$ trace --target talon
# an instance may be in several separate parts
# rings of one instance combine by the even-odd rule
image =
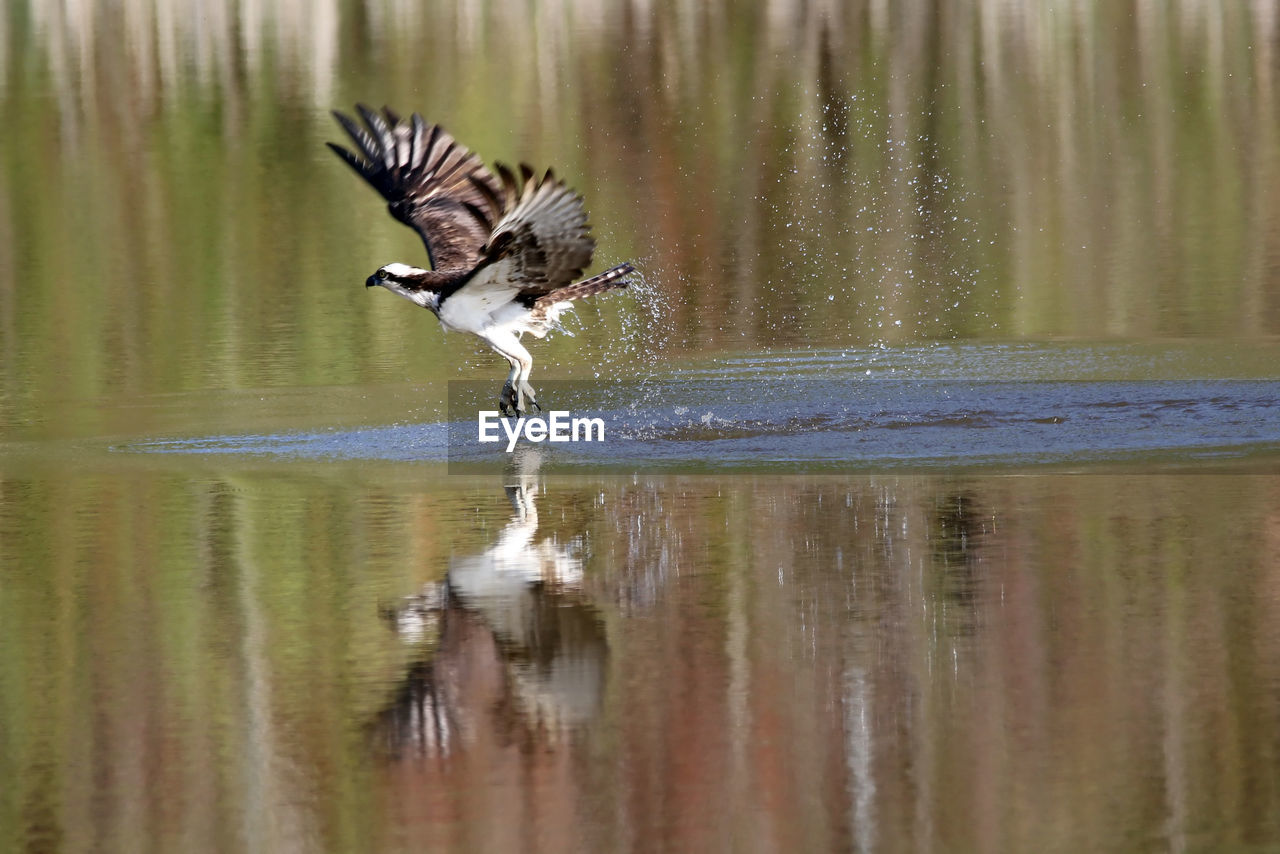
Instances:
[[[536,394],[530,385],[526,382],[520,383],[520,391],[522,398],[527,399],[539,412],[543,411],[543,407],[536,401]]]
[[[517,403],[515,389],[509,382],[503,386],[499,400],[499,411],[502,416],[507,417],[517,417]]]
[[[544,411],[542,406],[536,399],[535,393],[530,384],[523,382],[504,384],[499,401],[499,411],[503,416],[515,418],[522,417],[528,413],[531,408],[540,412]]]

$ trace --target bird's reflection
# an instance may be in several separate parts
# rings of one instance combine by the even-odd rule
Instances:
[[[480,553],[452,559],[446,578],[403,600],[387,613],[396,632],[406,642],[431,651],[411,667],[392,703],[379,717],[379,733],[393,756],[447,756],[474,742],[496,738],[501,744],[544,745],[556,743],[565,733],[591,719],[601,703],[608,650],[603,625],[583,594],[582,535],[566,540],[539,530],[537,467],[526,462],[505,489],[514,513],[491,545]]]

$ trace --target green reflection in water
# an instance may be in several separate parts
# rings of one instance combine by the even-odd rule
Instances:
[[[1280,749],[1271,715],[1280,649],[1274,612],[1280,503],[1274,477],[1189,476],[531,479],[504,493],[499,482],[434,477],[432,470],[298,465],[193,477],[161,471],[30,471],[5,479],[0,494],[0,611],[7,640],[0,649],[1,772],[0,829],[8,847],[211,848],[294,845],[315,849],[504,848],[698,847],[1007,849],[1124,850],[1147,844],[1273,844],[1280,834],[1273,768]]]
[[[1088,4],[1072,11],[1037,3],[869,4],[713,3],[697,14],[674,5],[570,3],[552,7],[324,2],[305,8],[284,1],[222,14],[179,14],[168,4],[131,3],[126,13],[93,7],[81,19],[43,3],[10,3],[0,33],[0,103],[8,129],[0,166],[0,294],[0,405],[7,425],[45,419],[63,402],[175,391],[432,381],[494,372],[493,359],[462,338],[442,338],[428,315],[359,286],[371,268],[394,258],[420,260],[421,248],[322,147],[337,131],[325,111],[360,98],[419,109],[487,157],[554,165],[586,193],[601,245],[599,263],[639,258],[649,290],[582,309],[579,335],[539,348],[545,375],[636,369],[663,354],[810,344],[848,346],[958,338],[1276,336],[1280,325],[1275,266],[1277,169],[1275,19],[1267,4]]]
[[[578,334],[538,348],[540,377],[580,377],[771,348],[888,348],[893,355],[939,340],[1112,339],[1155,354],[1188,337],[1206,364],[1173,367],[1153,356],[1149,377],[1262,376],[1280,326],[1275,9],[1268,3],[766,3],[411,4],[330,0],[239,5],[138,2],[90,7],[16,0],[0,13],[0,554],[0,847],[23,849],[611,849],[616,847],[1093,850],[1277,845],[1276,586],[1280,525],[1275,478],[1221,475],[549,481],[520,518],[496,481],[457,481],[429,467],[140,460],[104,451],[118,437],[251,432],[436,418],[447,378],[495,378],[493,357],[437,331],[429,315],[360,286],[372,266],[422,252],[321,144],[337,135],[326,110],[362,99],[425,112],[487,158],[552,165],[586,193],[604,262],[639,258],[647,288],[582,310]],[[520,539],[514,593],[440,599],[445,577],[498,566],[501,545]]]

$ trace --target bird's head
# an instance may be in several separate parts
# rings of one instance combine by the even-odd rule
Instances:
[[[417,286],[421,276],[429,271],[399,263],[391,263],[381,267],[371,276],[366,281],[366,287],[382,286],[394,291],[398,288],[405,289],[412,289]]]
[[[380,268],[366,280],[366,287],[380,286],[416,304],[434,311],[438,310],[440,298],[440,291],[432,286],[433,272],[400,263],[391,263]]]

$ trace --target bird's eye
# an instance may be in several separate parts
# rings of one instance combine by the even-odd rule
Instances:
[[[381,280],[385,280],[388,276],[388,272],[384,269],[380,269],[377,273],[377,277]]]

